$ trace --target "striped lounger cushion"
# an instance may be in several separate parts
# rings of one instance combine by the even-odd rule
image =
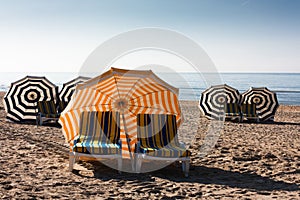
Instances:
[[[38,112],[40,113],[42,117],[53,118],[58,118],[60,115],[57,113],[56,108],[55,102],[52,100],[50,101],[39,101],[37,104],[38,108]]]
[[[243,104],[242,107],[242,111],[244,116],[249,117],[255,118],[258,117],[256,110],[256,105],[254,104]]]
[[[177,132],[177,128],[176,117],[175,115],[155,114],[139,114],[137,117],[138,133],[138,139],[140,143],[140,147],[139,152],[144,153],[150,156],[161,157],[186,157],[191,155],[190,151],[189,151],[184,148],[180,146],[178,139]]]
[[[226,116],[240,116],[240,114],[239,105],[236,103],[227,103],[226,106]]]
[[[94,112],[83,112],[81,115],[79,136],[74,141],[73,151],[79,153],[94,154],[103,155],[118,154],[121,152],[121,148],[119,144],[118,144],[120,136],[120,130],[118,125],[120,122],[120,117],[119,113],[115,112],[98,112],[92,111]]]

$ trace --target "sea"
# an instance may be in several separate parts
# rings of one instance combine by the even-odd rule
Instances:
[[[213,84],[223,84],[225,83],[237,89],[242,93],[252,87],[266,87],[270,90],[276,92],[279,104],[288,105],[300,105],[300,73],[221,73],[216,75],[195,73],[182,72],[180,73],[158,73],[157,75],[165,81],[175,87],[179,88],[179,100],[187,100],[198,101],[202,92]],[[0,75],[0,91],[8,91],[11,83],[20,79],[27,75],[40,76],[44,76],[61,88],[62,88],[63,83],[67,82],[78,76],[79,74],[75,72],[49,72],[39,73],[35,72],[31,73],[27,72],[2,72]],[[85,76],[94,77],[92,74]]]

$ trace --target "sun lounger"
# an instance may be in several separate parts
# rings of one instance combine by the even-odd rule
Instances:
[[[180,144],[178,140],[176,119],[176,115],[154,114],[138,114],[137,117],[137,122],[138,128],[137,132],[138,138],[138,142],[136,150],[136,168],[137,172],[141,172],[142,162],[143,159],[148,160],[153,160],[172,161],[170,162],[178,161],[182,162],[182,169],[186,177],[188,176],[190,163],[190,157],[191,153],[185,148],[183,144]]]
[[[82,112],[80,120],[79,135],[75,138],[73,146],[69,156],[69,170],[72,171],[74,163],[80,157],[89,157],[97,159],[103,158],[104,159],[117,159],[118,163],[118,169],[121,173],[122,165],[121,143],[120,140],[120,131],[119,126],[120,120],[120,116],[118,112],[99,112],[93,111],[91,112]]]
[[[256,120],[254,121],[259,122],[259,118],[258,114],[256,110],[256,105],[254,104],[242,104],[241,108],[242,112],[242,120]]]
[[[238,121],[241,121],[241,116],[240,105],[237,103],[228,103],[226,104],[225,115],[225,119],[235,120],[238,119]]]
[[[37,115],[36,120],[37,125],[42,125],[43,123],[44,122],[49,121],[53,121],[57,122],[59,118],[60,114],[58,113],[57,112],[56,105],[54,100],[50,100],[52,101],[41,101],[37,102],[38,111]]]
[[[57,107],[58,113],[59,113],[63,112],[66,107],[67,107],[68,103],[67,101],[58,101],[58,103]]]

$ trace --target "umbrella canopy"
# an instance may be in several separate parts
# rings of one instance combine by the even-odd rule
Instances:
[[[120,128],[120,137],[122,141],[122,153],[124,157],[129,157],[134,149],[134,147],[137,142],[137,123],[136,118],[137,114],[171,114],[176,115],[177,124],[179,125],[181,121],[181,113],[177,97],[178,95],[178,89],[171,86],[159,78],[150,70],[127,70],[112,68],[103,74],[77,86],[71,102],[61,115],[59,122],[61,123],[63,132],[67,141],[71,142],[78,133],[79,126],[80,114],[83,111],[117,111],[121,113]],[[127,139],[131,139],[128,144]]]
[[[36,121],[37,106],[37,102],[40,101],[56,100],[57,90],[57,86],[49,81],[47,78],[43,77],[29,76],[24,77],[24,78],[12,83],[11,84],[9,91],[5,94],[4,99],[4,106],[7,113],[7,118],[13,121],[17,122],[32,121]]]
[[[251,104],[256,104],[256,110],[258,113],[260,120],[261,121],[274,120],[274,117],[277,109],[279,105],[278,102],[277,98],[276,93],[269,90],[268,88],[264,87],[257,88],[251,87],[249,90],[245,91],[242,95],[242,103]]]
[[[209,88],[202,92],[200,100],[199,105],[201,111],[207,118],[212,119],[217,119],[224,115],[225,109],[225,104],[228,103],[240,103],[240,94],[238,90],[229,86],[225,84],[221,85],[217,85],[209,87]]]
[[[73,93],[77,84],[83,83],[84,82],[90,79],[91,78],[80,76],[68,82],[64,83],[62,88],[59,93],[59,100],[62,101],[69,102],[71,99]]]

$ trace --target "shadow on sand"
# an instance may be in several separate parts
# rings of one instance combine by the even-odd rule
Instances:
[[[74,169],[73,172],[76,175],[87,178],[96,178],[104,181],[107,180],[117,180],[125,184],[145,184],[145,187],[152,187],[156,177],[179,183],[182,182],[189,183],[212,184],[221,185],[230,187],[260,191],[271,191],[275,190],[292,191],[299,191],[299,186],[295,183],[290,183],[275,180],[270,177],[264,177],[254,173],[246,172],[235,172],[212,167],[200,166],[193,166],[193,168],[190,172],[190,176],[187,178],[184,177],[180,167],[174,165],[170,165],[160,170],[148,173],[139,174],[127,173],[118,174],[118,172],[98,162],[80,162],[80,164],[93,172],[94,176],[83,176],[79,170]],[[37,144],[46,150],[53,151],[62,155],[64,158],[68,158],[68,148],[62,146],[64,145],[50,142],[42,138],[34,138],[29,135],[21,135],[17,136],[20,137],[31,143]],[[289,124],[294,125],[300,125],[300,123],[280,122],[274,122],[272,123],[283,125]],[[295,170],[293,174],[300,174],[300,170]],[[283,172],[275,176],[287,174],[288,173]]]
[[[265,124],[280,125],[294,125],[299,126],[300,124],[300,123],[294,122],[279,122],[275,121],[273,122],[261,122],[261,124]]]
[[[252,124],[259,124],[274,125],[292,125],[299,126],[300,124],[300,123],[294,122],[284,122],[272,121],[268,121],[256,122],[252,120],[253,121],[244,121],[239,123]]]
[[[94,172],[94,177],[89,178],[95,178],[103,180],[107,180],[116,179],[122,181],[131,181],[125,184],[138,183],[148,185],[150,181],[152,183],[155,181],[155,177],[157,177],[175,182],[197,183],[204,184],[213,184],[227,186],[234,188],[249,189],[249,190],[264,191],[282,190],[287,191],[299,191],[299,187],[297,184],[274,180],[269,177],[265,177],[258,175],[254,173],[244,172],[234,172],[225,170],[218,168],[209,167],[201,166],[194,166],[190,172],[190,176],[186,179],[183,175],[180,168],[173,165],[167,167],[157,171],[143,174],[125,173],[120,174],[115,170],[110,169],[110,168],[96,162],[91,162],[88,168]],[[73,173],[79,176],[86,177],[86,176],[80,174],[79,170],[74,170]],[[151,183],[148,187],[154,187]]]

